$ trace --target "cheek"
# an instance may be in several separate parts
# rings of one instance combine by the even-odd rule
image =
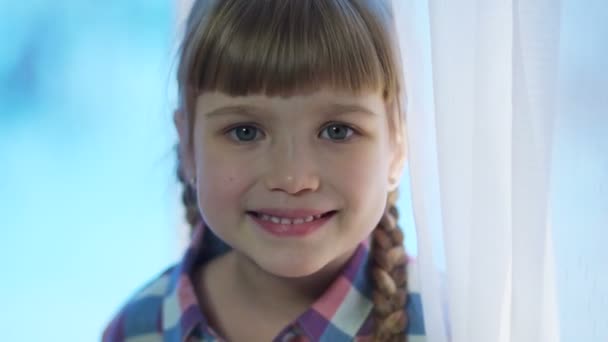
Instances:
[[[197,168],[198,186],[199,204],[200,208],[203,213],[212,213],[238,207],[249,181],[247,172],[244,166],[226,159],[227,158],[214,158],[213,155],[203,155]]]
[[[371,146],[365,149],[354,150],[349,153],[339,154],[334,155],[333,165],[338,166],[332,172],[336,182],[343,183],[342,187],[350,187],[352,191],[359,192],[363,195],[367,192],[373,189],[380,192],[384,188],[388,167],[388,160],[385,153],[377,146]]]
[[[364,153],[353,154],[341,160],[341,165],[348,165],[348,167],[343,169],[340,175],[336,175],[335,181],[339,182],[341,191],[354,221],[348,224],[355,224],[365,231],[373,229],[379,220],[385,208],[388,188],[386,183],[388,171],[388,159],[381,149],[377,148],[368,150]]]

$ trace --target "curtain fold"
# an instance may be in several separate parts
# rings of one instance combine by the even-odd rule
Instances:
[[[410,103],[408,109],[409,155],[413,206],[418,238],[418,261],[421,271],[420,280],[429,341],[485,342],[489,341],[554,342],[559,340],[556,310],[554,258],[552,252],[549,191],[558,64],[560,3],[556,1],[427,1],[394,2],[396,11]],[[428,42],[419,33],[427,24]]]

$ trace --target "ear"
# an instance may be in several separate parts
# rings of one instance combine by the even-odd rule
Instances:
[[[179,142],[178,151],[182,165],[182,169],[187,181],[191,182],[196,175],[196,170],[194,160],[194,154],[192,140],[192,131],[190,127],[188,117],[185,111],[179,109],[174,112],[173,119],[178,134]]]
[[[395,146],[392,151],[391,162],[389,169],[388,182],[388,188],[389,192],[396,190],[399,186],[403,172],[404,167],[406,159],[405,150],[404,146]]]
[[[407,158],[407,132],[404,121],[396,125],[393,134],[394,139],[391,139],[391,151],[388,179],[387,181],[389,192],[396,190],[399,186]]]

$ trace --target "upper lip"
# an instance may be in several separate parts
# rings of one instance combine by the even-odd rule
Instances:
[[[261,208],[263,209],[254,210],[253,212],[264,214],[277,217],[293,219],[302,218],[324,214],[334,210],[322,210],[303,208],[295,208],[291,209],[279,208]]]

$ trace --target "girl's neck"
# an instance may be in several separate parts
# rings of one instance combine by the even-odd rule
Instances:
[[[235,251],[231,251],[204,264],[194,274],[196,295],[211,328],[217,333],[229,340],[270,340],[288,324],[296,319],[321,296],[339,274],[352,252],[332,262],[320,271],[307,277],[295,278],[278,277],[265,271],[244,255]]]
[[[226,270],[231,269],[236,291],[241,295],[253,302],[256,306],[270,310],[302,310],[308,307],[326,291],[339,274],[345,264],[352,254],[348,253],[333,261],[319,271],[309,276],[294,278],[281,277],[267,272],[246,256],[236,251],[232,251],[226,256],[231,266]]]

